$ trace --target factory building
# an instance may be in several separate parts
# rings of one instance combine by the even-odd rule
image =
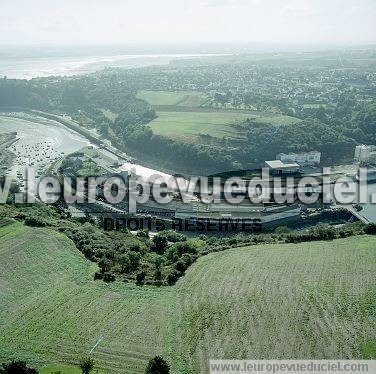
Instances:
[[[312,165],[316,165],[320,164],[321,158],[321,152],[315,151],[309,151],[311,152],[301,153],[291,153],[289,154],[281,153],[276,156],[277,159],[285,163],[297,163],[301,166]]]

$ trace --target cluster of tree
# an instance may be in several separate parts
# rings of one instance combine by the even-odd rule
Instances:
[[[304,152],[314,150],[322,152],[324,163],[331,164],[346,159],[351,155],[352,158],[356,141],[331,128],[317,120],[306,120],[300,123],[282,126],[277,127],[251,121],[247,121],[240,126],[245,131],[247,139],[242,147],[235,151],[237,159],[245,166],[251,160],[259,165],[264,161],[268,159],[274,159],[277,153]]]
[[[14,360],[14,361],[7,363],[3,363],[1,368],[0,366],[0,374],[38,374],[39,372],[38,370],[30,367],[28,365],[25,361]]]
[[[117,80],[116,74],[99,74],[95,75],[72,77],[60,77],[38,78],[29,81],[25,80],[5,79],[0,80],[0,108],[29,108],[61,114],[68,113],[82,123],[96,128],[105,135],[111,135],[109,130],[112,120],[106,117],[102,110],[106,109],[120,114],[125,126],[132,124],[147,123],[156,116],[149,104],[136,98],[137,90],[129,80]]]
[[[293,243],[312,241],[328,240],[366,234],[376,234],[376,225],[372,224],[366,225],[360,222],[346,223],[338,227],[327,224],[318,224],[301,231],[294,231],[288,227],[282,226],[270,233],[250,234],[242,233],[229,237],[222,237],[224,238],[200,236],[200,239],[204,241],[206,245],[202,253],[203,255],[209,253],[237,247],[262,244]]]
[[[183,275],[188,267],[198,258],[200,251],[205,245],[202,241],[195,239],[188,239],[182,235],[177,242],[169,241],[170,232],[161,232],[150,239],[148,233],[142,230],[135,235],[126,230],[120,231],[104,231],[92,223],[87,222],[82,225],[74,225],[70,222],[63,222],[58,229],[64,233],[73,240],[77,247],[88,258],[98,263],[100,270],[95,274],[95,278],[107,281],[112,281],[116,278],[135,282],[139,284],[172,285]]]
[[[319,121],[337,135],[336,139],[356,144],[362,143],[367,144],[376,144],[376,104],[373,102],[358,102],[352,92],[345,91],[340,96],[336,106],[323,106],[316,108],[302,109],[300,116],[304,118],[306,122]],[[340,159],[348,156],[348,158],[353,156],[353,148],[348,147],[339,155]],[[331,146],[336,145],[337,141],[333,141]],[[333,159],[333,153],[329,156]],[[326,149],[325,155],[328,151]]]
[[[219,143],[214,145],[206,143],[191,143],[175,140],[162,136],[153,133],[149,126],[144,125],[132,130],[127,134],[122,127],[121,137],[128,140],[126,146],[132,148],[136,152],[141,149],[144,155],[153,156],[154,159],[165,161],[169,167],[178,170],[187,170],[191,172],[198,172],[202,171],[209,172],[216,172],[226,170],[231,170],[236,168],[236,160],[229,150],[224,149]],[[137,153],[141,158],[142,154]]]
[[[356,235],[364,234],[367,227],[361,224],[350,224],[339,227],[335,227],[328,225],[324,224],[320,224],[313,227],[306,231],[302,232],[294,232],[288,233],[285,237],[285,241],[288,243],[294,243],[312,241],[331,240],[339,238],[344,238]]]

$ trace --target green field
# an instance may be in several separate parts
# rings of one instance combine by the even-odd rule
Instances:
[[[107,369],[112,373],[142,373],[149,357],[161,353],[172,365],[172,373],[207,373],[207,358],[364,358],[375,357],[375,303],[376,237],[365,236],[333,241],[285,245],[262,245],[214,253],[201,258],[175,286],[158,288],[117,282],[110,284],[92,280],[96,266],[85,259],[65,236],[48,229],[30,228],[18,223],[0,227],[0,306],[0,362],[17,357],[39,365],[54,363],[76,364],[81,355],[86,354],[97,341],[102,338],[94,357],[99,369]]]
[[[280,125],[294,124],[301,121],[296,118],[283,115],[266,113],[254,111],[217,109],[206,107],[201,107],[208,99],[206,95],[200,92],[188,91],[161,91],[143,90],[138,92],[137,97],[146,101],[152,105],[157,112],[157,118],[150,123],[150,125],[154,133],[174,139],[178,139],[188,141],[197,141],[198,137],[202,135],[208,135],[218,138],[225,136],[236,138],[241,138],[242,134],[239,130],[233,127],[233,124],[243,121],[248,118],[265,124]]]
[[[236,123],[245,120],[248,118],[262,123],[279,124],[292,124],[300,121],[295,118],[282,115],[272,115],[252,113],[244,111],[216,111],[175,111],[161,111],[157,112],[157,118],[150,123],[150,125],[154,133],[175,139],[192,140],[196,139],[200,135],[209,135],[213,137],[221,138],[225,136],[236,138],[242,137],[241,132],[232,125]]]
[[[171,106],[194,107],[198,107],[204,103],[207,99],[207,96],[203,93],[191,91],[161,91],[143,90],[138,92],[137,97],[138,98],[146,101],[150,104],[154,106]]]
[[[318,109],[322,107],[323,108],[327,108],[328,106],[328,104],[323,103],[321,104],[314,103],[310,104],[304,104],[303,107],[307,109]]]
[[[78,366],[66,365],[52,364],[54,365],[48,365],[40,369],[40,373],[38,374],[53,374],[57,373],[62,374],[82,374],[81,370]],[[108,374],[108,371],[104,371],[99,369],[95,369],[92,373],[93,374]]]

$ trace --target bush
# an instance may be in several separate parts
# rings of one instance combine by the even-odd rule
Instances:
[[[108,273],[104,273],[103,276],[103,281],[108,282],[114,282],[116,279],[114,274]]]
[[[160,356],[157,356],[152,359],[149,362],[145,372],[147,374],[169,374],[170,370],[169,366],[165,360]]]
[[[177,281],[181,275],[182,274],[178,271],[174,269],[171,269],[168,273],[166,277],[166,281],[168,285],[174,285]]]
[[[188,267],[184,261],[180,260],[179,260],[175,263],[175,267],[179,272],[184,273],[187,268]]]
[[[181,257],[175,264],[175,268],[180,272],[184,273],[195,260],[196,260],[197,256],[195,255],[184,253]]]
[[[276,228],[275,231],[276,234],[286,234],[292,231],[291,230],[289,227],[285,226],[280,226]]]
[[[49,221],[45,218],[44,217],[40,217],[36,214],[28,214],[25,219],[25,224],[29,226],[36,227],[44,227],[49,225]]]
[[[94,280],[99,280],[103,279],[103,274],[100,272],[96,272],[94,275]]]
[[[328,225],[320,224],[319,224],[310,229],[309,231],[311,235],[313,240],[331,240],[335,239],[336,235],[336,231],[334,227]]]
[[[93,370],[94,366],[94,362],[92,358],[90,357],[86,357],[82,359],[81,360],[79,365],[81,370],[83,374],[88,374]]]
[[[187,239],[187,238],[184,234],[176,232],[177,231],[172,230],[168,230],[163,232],[164,234],[167,238],[169,242],[173,242],[173,243],[186,241]]]
[[[38,374],[38,372],[36,369],[28,367],[26,362],[22,361],[12,361],[12,362],[5,364],[2,365],[2,368],[0,368],[0,374]]]
[[[288,243],[297,243],[302,241],[303,240],[303,236],[300,234],[293,232],[288,234],[287,233],[285,240]]]
[[[137,237],[142,238],[149,238],[149,231],[146,229],[141,229],[143,230],[139,230],[136,235]]]
[[[174,262],[178,261],[181,256],[185,253],[192,254],[196,255],[198,250],[202,245],[203,248],[205,244],[203,241],[195,239],[190,239],[184,242],[179,242],[174,244],[170,246],[166,252],[166,256],[169,261]]]
[[[163,233],[159,233],[153,237],[153,249],[156,253],[161,254],[163,254],[165,251],[168,245],[168,240],[165,234]]]
[[[102,273],[106,273],[107,272],[111,269],[113,262],[110,260],[105,256],[98,262],[98,264],[100,268]]]
[[[371,223],[367,225],[364,229],[365,233],[371,235],[376,235],[376,225],[375,223]]]
[[[136,283],[139,285],[144,284],[145,279],[147,274],[146,273],[145,271],[139,271],[136,275]]]

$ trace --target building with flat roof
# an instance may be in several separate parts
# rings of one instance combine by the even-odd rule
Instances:
[[[362,164],[372,163],[376,163],[376,146],[374,145],[366,145],[362,144],[355,147],[354,160],[356,162],[358,162]]]
[[[321,152],[315,151],[309,151],[311,152],[299,153],[288,153],[290,154],[281,153],[276,156],[277,159],[287,163],[295,162],[302,166],[307,165],[315,165],[320,164],[321,160]]]
[[[280,160],[271,160],[269,161],[265,161],[265,166],[270,169],[270,173],[273,174],[291,174],[295,173],[299,171],[300,166],[297,162],[286,163]]]

